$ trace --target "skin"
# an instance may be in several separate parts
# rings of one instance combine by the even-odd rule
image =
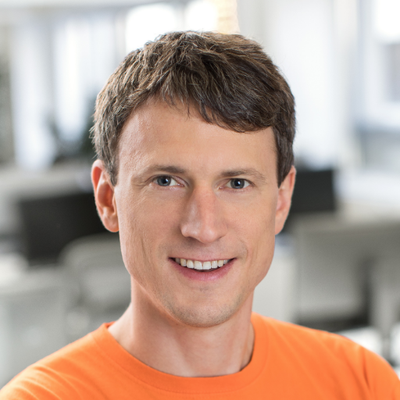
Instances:
[[[98,212],[106,228],[120,234],[122,255],[132,283],[132,303],[124,315],[109,328],[111,334],[130,353],[149,366],[164,372],[181,376],[217,376],[238,372],[250,362],[254,341],[254,334],[250,320],[254,289],[267,273],[273,257],[275,236],[282,228],[288,213],[295,179],[295,171],[293,167],[279,188],[277,182],[275,139],[271,128],[255,132],[239,133],[206,123],[193,109],[188,117],[186,110],[173,108],[160,101],[152,101],[134,112],[123,128],[118,150],[119,168],[117,185],[113,186],[102,162],[98,159],[91,170]],[[212,272],[196,272],[180,266],[175,261],[175,257],[203,261],[230,259],[224,267]]]

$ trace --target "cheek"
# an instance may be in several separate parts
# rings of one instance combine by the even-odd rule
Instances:
[[[275,242],[275,213],[271,211],[274,210],[272,205],[266,208],[264,213],[260,212],[257,218],[254,214],[252,219],[249,217],[246,230],[247,231],[248,243],[247,247],[249,252],[251,275],[256,285],[263,279],[268,271],[271,264],[274,252]]]
[[[147,269],[146,274],[150,273],[149,265],[156,263],[160,253],[165,253],[164,249],[167,245],[168,240],[177,229],[177,223],[174,218],[176,212],[167,207],[158,205],[148,201],[138,201],[134,202],[122,198],[117,204],[119,211],[119,229],[122,255],[126,266],[131,275],[135,275],[143,269]]]
[[[247,235],[252,237],[252,241],[257,244],[259,240],[263,241],[267,238],[274,237],[275,227],[276,203],[276,198],[271,196],[269,197],[264,197],[260,202],[260,200],[250,205],[245,212],[240,208],[236,209],[234,214],[241,222],[242,229],[245,229]]]
[[[153,236],[157,236],[159,231],[167,227],[170,223],[172,212],[170,205],[158,202],[140,195],[127,195],[122,197],[117,203],[119,217],[120,235],[135,236],[135,238],[143,238],[143,240]]]

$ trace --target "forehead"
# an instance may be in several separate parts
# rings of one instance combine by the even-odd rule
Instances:
[[[177,166],[181,164],[206,171],[227,168],[249,167],[254,168],[258,162],[257,168],[272,169],[276,172],[276,148],[272,127],[257,131],[241,133],[220,127],[214,124],[207,123],[194,108],[188,109],[184,107],[172,107],[161,101],[153,101],[135,110],[127,121],[122,131],[118,150],[119,166],[119,172],[125,169],[140,169],[152,162],[161,161]]]

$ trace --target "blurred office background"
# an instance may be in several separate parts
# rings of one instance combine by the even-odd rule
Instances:
[[[295,147],[298,177],[292,213],[284,232],[277,237],[276,255],[269,274],[256,291],[255,310],[265,315],[314,327],[342,333],[383,355],[396,367],[400,364],[400,26],[400,0],[72,0],[0,0],[0,386],[26,366],[121,314],[129,302],[129,277],[122,264],[117,235],[106,233],[99,222],[94,208],[89,173],[94,154],[88,138],[95,98],[109,76],[127,53],[166,31],[191,29],[241,33],[259,41],[288,79],[296,98],[298,125]]]

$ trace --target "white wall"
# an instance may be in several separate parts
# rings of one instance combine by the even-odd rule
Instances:
[[[60,7],[77,7],[81,8],[86,7],[117,6],[131,6],[137,4],[150,3],[154,1],[150,0],[112,0],[114,1],[106,0],[0,0],[0,8],[9,8],[13,9],[18,8],[34,8],[49,7],[53,8]],[[158,0],[158,2],[162,2],[166,0]]]
[[[296,98],[297,110],[297,137],[295,143],[296,156],[303,158],[313,166],[320,167],[329,165],[340,166],[348,166],[357,162],[356,151],[352,141],[352,88],[351,84],[352,64],[351,54],[353,50],[355,30],[354,23],[356,19],[355,8],[356,0],[238,0],[239,23],[242,34],[252,37],[262,43],[266,51],[280,68],[287,79]]]
[[[13,27],[11,45],[11,89],[13,105],[13,114],[14,134],[16,158],[19,165],[26,167],[44,167],[49,165],[52,161],[54,149],[54,143],[51,135],[48,118],[52,115],[52,92],[49,78],[51,74],[50,43],[50,28],[45,21],[39,19],[19,24]]]

